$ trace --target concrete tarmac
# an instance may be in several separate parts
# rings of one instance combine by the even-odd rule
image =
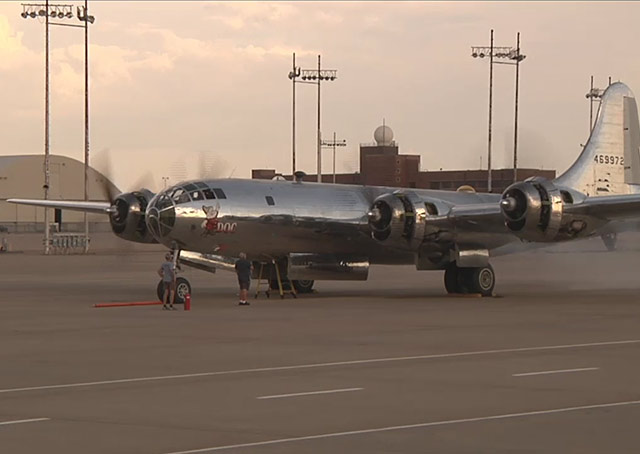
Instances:
[[[412,267],[373,267],[368,282],[317,282],[317,294],[293,298],[252,299],[249,307],[237,307],[235,275],[186,270],[183,274],[194,286],[192,311],[166,312],[157,306],[96,309],[94,303],[154,300],[161,250],[106,250],[87,256],[44,256],[34,253],[0,254],[0,453],[115,453],[156,454],[210,452],[267,453],[548,453],[638,452],[640,435],[635,426],[640,416],[640,300],[640,236],[622,235],[619,252],[607,253],[599,239],[493,259],[498,278],[495,298],[448,297],[444,292],[441,272],[418,272]]]

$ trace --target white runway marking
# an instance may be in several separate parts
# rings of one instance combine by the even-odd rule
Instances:
[[[640,344],[640,339],[634,340],[610,341],[576,344],[500,349],[451,353],[421,355],[417,356],[394,357],[354,360],[309,364],[241,369],[237,370],[215,371],[175,375],[129,378],[87,382],[15,388],[0,389],[0,394],[30,391],[95,386],[152,381],[171,380],[204,377],[265,372],[317,368],[391,362],[478,356],[485,355],[567,349],[632,344]]]
[[[46,421],[50,420],[50,418],[36,418],[32,419],[18,420],[0,422],[0,426],[9,425],[21,424],[28,423]]]
[[[339,389],[319,391],[308,392],[294,393],[290,394],[274,395],[257,397],[257,399],[273,399],[280,398],[293,397],[313,395],[323,394],[338,393],[356,391],[362,390],[364,388],[348,388],[344,389]]]
[[[258,442],[219,446],[167,453],[168,454],[190,454],[211,452],[243,448],[287,443],[301,441],[367,434],[373,433],[440,426],[476,422],[526,417],[549,414],[572,412],[586,410],[636,405],[640,404],[640,400],[633,401],[619,402],[562,408],[516,413],[450,420],[439,421],[405,425],[392,426],[368,429],[329,433],[306,436],[277,439]]]
[[[527,376],[542,375],[551,374],[568,373],[575,372],[588,371],[599,370],[599,367],[591,367],[589,368],[582,368],[572,369],[558,370],[546,371],[534,372],[514,374],[511,376],[518,377]]]

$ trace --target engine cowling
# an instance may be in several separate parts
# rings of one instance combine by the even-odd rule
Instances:
[[[113,232],[118,236],[126,240],[143,243],[152,243],[156,241],[147,228],[145,220],[145,213],[148,203],[153,197],[153,193],[145,189],[144,190],[120,194],[115,200],[112,205],[114,209],[110,215],[110,222]]]
[[[500,204],[507,228],[520,238],[528,241],[549,242],[558,239],[563,222],[563,196],[560,190],[548,180],[534,178],[526,181],[512,184],[504,191]]]
[[[424,202],[412,193],[395,192],[384,194],[375,199],[368,213],[368,221],[372,237],[378,241],[393,247],[414,250],[422,243],[425,233],[425,226],[426,210]]]

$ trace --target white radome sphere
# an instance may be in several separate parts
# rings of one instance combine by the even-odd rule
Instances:
[[[374,139],[378,145],[391,145],[393,141],[393,132],[390,127],[385,125],[381,125],[375,130],[374,135]]]

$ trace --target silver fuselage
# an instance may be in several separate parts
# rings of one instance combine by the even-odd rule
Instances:
[[[433,246],[446,251],[455,243],[477,244],[489,250],[518,239],[505,228],[484,233],[477,229],[468,231],[465,227],[449,222],[448,215],[455,206],[483,206],[490,204],[497,206],[501,195],[459,192],[327,184],[266,180],[225,179],[202,182],[211,187],[221,188],[225,194],[225,199],[189,201],[175,204],[175,223],[165,235],[156,235],[157,240],[169,247],[175,242],[182,248],[191,251],[235,257],[242,251],[255,259],[286,256],[291,253],[319,253],[366,257],[372,263],[413,264],[418,250],[391,247],[372,238],[368,223],[367,214],[374,199],[380,195],[400,191],[413,194],[425,202],[431,202],[437,206],[437,214],[426,217],[426,224],[431,227],[430,236],[425,238],[426,246],[431,239]],[[147,213],[163,194],[170,195],[176,188],[170,188],[151,199]],[[210,208],[216,214],[212,230],[206,228]],[[268,204],[267,197],[272,199],[272,205]]]

